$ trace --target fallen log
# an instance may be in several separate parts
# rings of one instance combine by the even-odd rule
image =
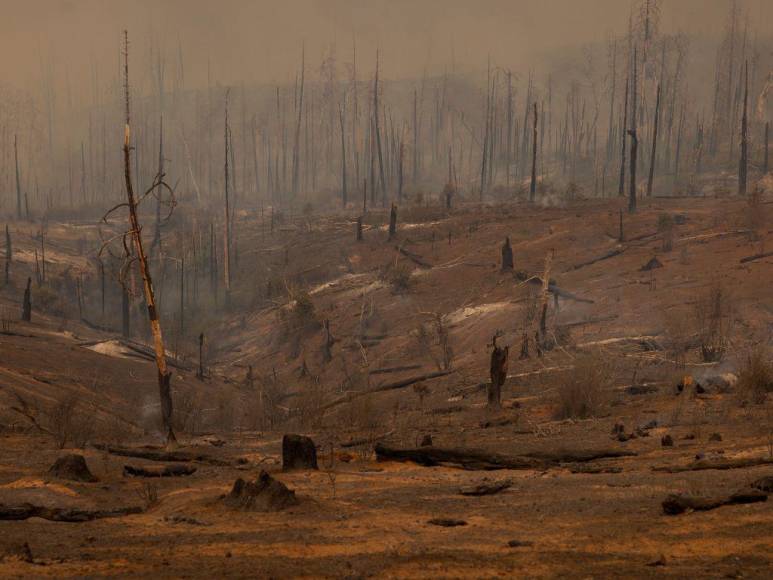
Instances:
[[[433,266],[427,262],[423,260],[422,256],[413,253],[399,246],[394,247],[403,255],[419,266],[423,268],[430,268]]]
[[[626,248],[618,248],[607,253],[601,256],[573,266],[566,271],[574,271],[617,256],[623,253]]]
[[[429,466],[446,465],[471,470],[521,469],[543,468],[566,463],[582,463],[604,458],[613,458],[635,456],[635,452],[616,449],[586,450],[537,451],[515,456],[510,456],[473,449],[464,449],[429,447],[399,449],[387,446],[379,443],[374,447],[378,460],[412,461],[420,465]]]
[[[676,241],[679,243],[714,238],[720,238],[735,235],[743,235],[751,233],[751,230],[747,229],[743,229],[741,230],[735,230],[723,232],[704,234],[688,237],[680,238]]]
[[[575,450],[541,451],[526,453],[525,456],[551,463],[584,463],[600,459],[628,457],[637,456],[636,452],[620,449],[597,449],[595,450]]]
[[[137,477],[175,477],[191,475],[197,471],[197,468],[189,465],[167,465],[155,466],[139,467],[128,465],[124,465],[123,472],[124,476]]]
[[[451,370],[445,370],[443,371],[437,371],[405,379],[395,382],[382,385],[367,390],[353,392],[338,398],[322,406],[320,410],[324,411],[357,398],[375,393],[377,393],[404,388],[419,382],[446,376],[455,371]]]
[[[614,466],[600,466],[580,464],[570,466],[570,472],[574,474],[616,474],[622,472],[622,468]]]
[[[512,487],[512,479],[500,480],[502,481],[489,482],[485,481],[473,486],[467,487],[460,488],[460,494],[466,496],[476,496],[493,495]]]
[[[528,469],[545,467],[545,462],[534,458],[515,456],[508,456],[471,449],[452,449],[433,447],[428,447],[401,449],[389,447],[380,443],[374,446],[378,461],[392,460],[397,461],[411,461],[426,467],[443,465],[470,470]]]
[[[726,459],[711,460],[707,459],[695,461],[685,466],[656,466],[651,469],[656,472],[677,473],[691,471],[714,470],[722,470],[754,467],[764,465],[773,464],[773,458],[758,457],[756,458],[748,458]]]
[[[189,462],[195,462],[204,463],[217,466],[230,466],[233,462],[227,461],[203,454],[192,452],[179,450],[175,451],[169,451],[151,447],[135,448],[130,448],[100,444],[95,444],[94,447],[99,450],[107,452],[113,455],[151,460],[151,461],[184,463]],[[244,463],[244,460],[237,460],[237,463]]]
[[[349,440],[340,444],[340,447],[344,448],[355,447],[361,445],[367,444],[371,444],[381,439],[385,439],[395,433],[394,429],[383,434],[375,436]]]
[[[769,252],[760,253],[742,258],[739,263],[746,263],[765,258],[769,257],[773,257],[773,251]]]
[[[435,518],[428,520],[428,524],[444,527],[453,527],[464,526],[468,524],[465,520],[449,518]]]
[[[23,503],[18,505],[12,505],[0,504],[0,520],[6,520],[17,521],[35,517],[57,522],[66,522],[77,523],[106,518],[121,517],[126,515],[142,513],[143,509],[137,506],[104,510],[93,510],[73,508],[59,508],[43,506],[38,506],[28,503]]]
[[[737,492],[727,496],[702,497],[672,494],[666,497],[662,503],[662,508],[665,514],[670,515],[677,515],[688,511],[706,511],[727,505],[747,504],[767,501],[767,493],[757,490],[752,489]]]
[[[416,370],[421,368],[421,365],[406,365],[404,366],[388,367],[376,369],[369,371],[370,375],[385,374],[395,373],[410,370]]]

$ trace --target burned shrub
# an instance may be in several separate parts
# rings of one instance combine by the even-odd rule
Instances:
[[[317,329],[320,325],[312,299],[306,291],[291,292],[291,302],[284,308],[280,309],[279,314],[282,330],[281,335],[282,341],[290,344],[290,356],[295,359],[300,353],[300,347],[302,339],[305,335]]]
[[[757,404],[763,404],[768,394],[773,392],[773,366],[766,358],[762,349],[758,348],[750,352],[744,364],[740,369],[736,385],[739,393],[745,398]]]
[[[662,250],[665,252],[670,252],[673,248],[675,221],[671,214],[663,213],[658,216],[657,229],[662,237]]]
[[[390,286],[394,293],[404,293],[410,291],[412,284],[412,277],[411,279],[412,270],[407,265],[399,263],[390,263],[382,269],[380,278]]]
[[[694,312],[702,358],[704,362],[716,362],[722,359],[726,351],[733,320],[732,302],[729,291],[717,280],[699,297],[695,305]]]
[[[555,413],[557,418],[562,419],[570,418],[577,419],[583,419],[595,416],[600,412],[607,400],[607,391],[610,385],[612,377],[612,366],[600,355],[595,353],[583,353],[576,359],[574,368],[564,373],[560,378],[560,382],[557,388],[557,399]]]

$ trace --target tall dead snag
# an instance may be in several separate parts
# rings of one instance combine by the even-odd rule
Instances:
[[[16,193],[17,195],[17,219],[21,220],[22,214],[22,198],[20,178],[18,155],[17,137],[18,136],[14,135],[14,148],[15,170]]]
[[[129,214],[130,229],[122,235],[124,254],[126,264],[122,270],[126,274],[133,262],[137,262],[142,280],[149,321],[154,343],[155,358],[157,367],[163,426],[166,433],[167,444],[175,443],[176,439],[172,427],[172,402],[170,386],[171,374],[167,369],[166,356],[160,320],[156,305],[153,285],[142,238],[142,228],[138,219],[138,205],[149,195],[160,195],[159,191],[166,190],[170,196],[170,208],[174,205],[173,191],[163,180],[163,175],[158,175],[147,191],[137,199],[134,193],[131,172],[130,90],[128,60],[128,32],[124,30],[124,86],[125,108],[125,135],[123,149],[124,171],[127,202],[119,204],[107,212],[103,218],[105,222],[116,209],[127,207]],[[128,240],[130,236],[135,256],[131,253]]]
[[[636,171],[638,159],[638,143],[636,118],[637,104],[637,51],[634,47],[633,65],[632,70],[632,94],[631,98],[632,102],[631,109],[631,128],[627,131],[631,138],[630,163],[630,171],[629,201],[628,212],[633,214],[636,210],[637,199],[636,198]]]
[[[653,124],[654,122],[653,131],[652,144],[650,162],[649,173],[647,187],[647,195],[648,197],[652,195],[653,184],[656,159],[656,148],[658,137],[658,130],[660,106],[661,94],[661,85],[658,84],[657,89],[655,110]]]
[[[391,206],[390,214],[389,233],[389,240],[392,240],[396,235],[397,212],[397,208],[394,202]]]
[[[224,166],[225,196],[224,202],[225,220],[224,261],[224,277],[226,301],[226,305],[229,305],[231,275],[230,271],[231,259],[231,226],[230,222],[231,218],[229,188],[229,151],[230,131],[228,117],[228,100],[230,90],[226,90],[225,101],[224,142],[224,151],[225,161]]]
[[[502,347],[498,347],[496,343],[498,337],[495,335],[492,342],[493,349],[491,354],[490,369],[490,382],[487,391],[487,403],[489,408],[498,408],[501,404],[501,389],[505,382],[508,370],[508,362],[509,346]]]
[[[23,304],[22,315],[21,320],[27,322],[31,322],[31,313],[32,309],[31,298],[31,279],[32,278],[28,277],[23,299]]]
[[[346,209],[347,201],[347,192],[346,169],[346,157],[345,138],[344,115],[344,106],[343,103],[339,105],[339,114],[341,137],[341,154],[342,172],[341,176],[342,182],[342,207]]]
[[[513,259],[513,254],[511,245],[509,237],[507,237],[503,245],[501,250],[502,258],[502,265],[501,267],[502,271],[512,270],[514,266]]]
[[[535,202],[536,186],[537,153],[538,121],[537,103],[535,101],[533,105],[534,109],[533,134],[532,144],[533,142],[532,161],[531,180],[530,189],[530,202]]]
[[[6,223],[5,230],[6,245],[5,254],[5,258],[4,273],[5,279],[4,281],[5,285],[8,285],[10,281],[10,265],[12,261],[12,241],[8,225]]]
[[[741,147],[739,169],[739,195],[746,195],[747,191],[748,157],[748,67],[748,60],[745,64],[744,96],[742,120],[741,121]]]
[[[299,183],[299,175],[300,161],[299,157],[300,147],[300,134],[302,117],[305,73],[305,44],[302,49],[302,60],[299,95],[298,102],[298,113],[294,139],[292,167],[292,191],[294,196],[298,195]]]
[[[769,167],[769,122],[765,122],[764,139],[764,151],[763,170],[763,174],[767,174]]]
[[[626,150],[626,130],[628,122],[628,111],[629,89],[630,82],[629,78],[626,78],[626,83],[624,103],[624,111],[622,123],[621,140],[621,160],[619,176],[619,181],[618,196],[624,196],[625,172]]]
[[[541,297],[540,318],[538,340],[536,341],[538,349],[543,348],[546,344],[547,337],[546,322],[548,303],[550,272],[554,251],[552,248],[548,253],[545,260],[545,267],[543,275]]]
[[[376,66],[374,84],[374,91],[373,114],[375,137],[375,141],[377,149],[379,168],[379,175],[382,197],[382,208],[386,203],[386,186],[381,141],[379,119],[379,101],[378,97],[379,91],[379,53],[377,49],[376,56]]]

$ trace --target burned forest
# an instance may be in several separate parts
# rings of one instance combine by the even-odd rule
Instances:
[[[284,578],[697,577],[770,578],[773,573],[773,182],[769,144],[773,105],[773,5],[767,0],[289,0],[141,0],[122,4],[97,0],[8,0],[0,32],[0,559],[0,577],[239,577]]]

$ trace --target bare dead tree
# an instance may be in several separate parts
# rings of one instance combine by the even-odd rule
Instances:
[[[628,112],[629,90],[630,80],[627,76],[626,80],[626,84],[624,102],[624,111],[622,123],[621,140],[621,160],[619,176],[619,181],[618,196],[624,196],[626,149],[626,134],[628,119]]]
[[[658,84],[657,89],[655,110],[653,124],[654,122],[653,130],[651,154],[647,190],[647,197],[651,196],[652,192],[656,159],[656,149],[658,137],[658,131],[660,107],[661,95],[661,85]]]
[[[342,207],[345,208],[347,204],[347,191],[346,168],[346,155],[345,138],[344,115],[344,105],[342,102],[339,106],[339,114],[341,138],[341,162],[342,166],[341,171],[342,203]]]
[[[22,315],[21,317],[22,321],[29,322],[31,321],[32,304],[31,301],[31,279],[32,278],[28,277],[26,287],[23,298],[23,302]]]
[[[147,196],[158,196],[160,191],[168,191],[169,197],[168,204],[171,212],[175,203],[173,190],[164,180],[164,175],[157,175],[149,189],[139,198],[135,196],[131,173],[131,134],[128,31],[124,31],[123,67],[125,108],[125,129],[123,153],[126,200],[110,209],[103,217],[105,224],[114,212],[123,208],[128,209],[129,230],[106,242],[100,251],[100,256],[112,240],[118,239],[122,240],[124,264],[121,270],[121,281],[125,288],[125,278],[132,265],[136,262],[142,279],[144,294],[153,341],[157,370],[163,427],[166,433],[167,444],[174,444],[176,440],[172,426],[171,374],[167,368],[166,355],[160,319],[155,297],[154,288],[144,247],[142,236],[142,228],[138,216],[138,207]]]
[[[636,173],[638,158],[638,143],[636,115],[637,107],[637,50],[634,46],[632,74],[632,85],[631,128],[627,131],[631,138],[631,145],[629,203],[628,209],[629,213],[635,212],[637,203],[636,194]]]
[[[487,386],[487,406],[494,409],[501,407],[501,389],[505,382],[507,377],[509,346],[501,347],[496,345],[497,337],[495,334],[492,341],[492,350],[490,364],[490,382]]]
[[[15,171],[16,192],[17,198],[17,219],[21,220],[22,216],[22,198],[20,176],[18,156],[17,136],[14,134],[14,149]]]
[[[745,64],[744,91],[743,112],[741,122],[741,148],[739,168],[739,195],[746,195],[747,191],[748,157],[748,119],[747,115],[748,111],[748,60]]]
[[[536,193],[536,182],[537,178],[536,174],[537,168],[537,154],[538,148],[537,144],[538,132],[538,117],[537,104],[535,100],[533,107],[534,111],[533,130],[533,134],[532,145],[533,143],[532,160],[531,180],[530,189],[530,202],[534,202]]]

